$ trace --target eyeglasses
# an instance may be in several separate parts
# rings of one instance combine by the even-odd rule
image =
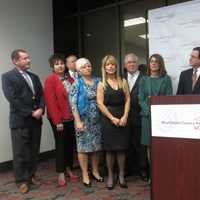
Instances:
[[[157,60],[150,60],[150,63],[159,63],[159,61]]]

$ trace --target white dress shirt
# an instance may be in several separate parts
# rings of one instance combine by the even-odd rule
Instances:
[[[197,81],[200,75],[200,67],[198,67],[197,70],[197,75],[196,79]],[[193,70],[193,75],[194,73],[194,68]]]
[[[72,78],[77,79],[78,77],[78,73],[73,71],[69,70],[69,73]]]
[[[25,80],[29,86],[33,93],[34,95],[35,93],[35,91],[33,83],[31,78],[27,72],[22,70],[19,70],[19,71],[22,75]]]
[[[132,74],[128,72],[127,74],[127,78],[130,92],[131,92],[133,87],[134,87],[136,81],[140,73],[138,69],[136,72]]]

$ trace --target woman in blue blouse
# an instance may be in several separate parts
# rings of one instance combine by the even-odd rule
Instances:
[[[90,187],[91,184],[88,172],[88,158],[90,152],[92,161],[92,174],[93,178],[100,182],[103,182],[103,178],[100,176],[98,168],[99,160],[99,152],[102,148],[101,146],[102,136],[100,126],[100,118],[96,100],[96,94],[97,86],[99,79],[92,76],[92,68],[91,64],[89,60],[85,58],[79,58],[76,63],[76,68],[79,74],[79,78],[78,78],[73,86],[70,94],[71,98],[72,111],[74,116],[75,121],[76,137],[77,144],[78,158],[82,172],[82,181],[85,186]]]

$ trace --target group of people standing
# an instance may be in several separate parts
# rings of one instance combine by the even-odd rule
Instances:
[[[27,52],[21,48],[12,52],[11,58],[13,63],[16,67],[12,70],[2,75],[2,85],[4,94],[10,104],[10,123],[13,151],[13,161],[16,180],[21,193],[28,193],[30,184],[40,185],[40,183],[35,177],[41,135],[42,115],[44,114],[46,105],[48,119],[51,125],[54,134],[56,155],[56,170],[58,173],[58,183],[60,187],[66,185],[66,176],[73,181],[78,180],[80,176],[74,175],[73,168],[74,154],[76,149],[82,174],[82,181],[85,187],[91,187],[91,177],[100,183],[105,181],[99,170],[99,164],[102,157],[100,152],[104,151],[108,175],[106,183],[106,187],[110,190],[114,188],[116,182],[114,174],[116,167],[114,164],[116,158],[117,170],[117,182],[121,188],[127,188],[127,184],[125,178],[125,173],[128,174],[138,173],[143,180],[147,181],[150,158],[149,148],[150,144],[150,113],[149,96],[155,96],[172,95],[172,84],[171,79],[167,73],[163,58],[160,54],[153,54],[149,59],[146,74],[139,70],[138,57],[132,53],[126,55],[124,61],[124,75],[120,77],[119,70],[119,66],[116,59],[113,55],[107,55],[102,60],[101,70],[102,74],[101,79],[92,75],[92,63],[86,58],[78,58],[73,55],[66,58],[59,54],[55,54],[50,57],[49,62],[52,72],[45,81],[43,90],[39,77],[27,70],[30,68],[30,58]],[[193,49],[190,59],[190,65],[194,68],[181,74],[177,94],[191,94],[196,91],[194,94],[198,94],[200,85],[198,85],[198,68],[200,65],[200,46]],[[185,82],[183,81],[190,72],[191,77]],[[88,167],[90,157],[91,159],[91,171]]]

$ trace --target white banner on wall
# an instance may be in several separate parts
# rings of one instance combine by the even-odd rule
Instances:
[[[200,46],[200,13],[200,0],[193,0],[185,3],[181,3],[170,6],[160,8],[151,10],[148,13],[149,39],[149,54],[157,53],[161,54],[164,58],[167,70],[173,81],[173,85],[174,93],[176,92],[180,72],[190,67],[189,64],[189,59],[192,49],[197,46]]]
[[[200,104],[185,105],[181,104],[183,105],[152,105],[151,108],[151,117],[152,125],[151,123],[152,131],[152,136],[162,137],[183,138],[200,139]]]

